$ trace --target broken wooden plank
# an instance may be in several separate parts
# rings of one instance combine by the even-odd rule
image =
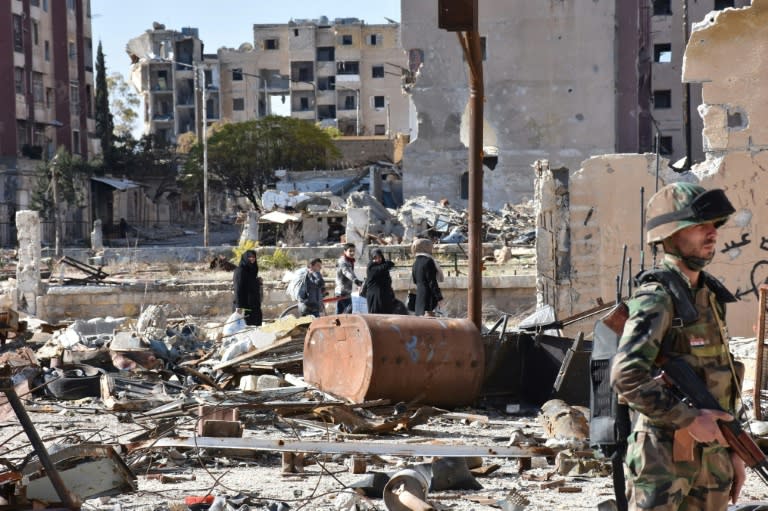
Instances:
[[[538,456],[555,456],[555,451],[551,448],[540,446],[523,447],[471,445],[421,444],[412,443],[395,445],[377,442],[336,442],[247,438],[179,437],[175,438],[164,438],[143,442],[133,443],[124,445],[131,452],[142,449],[175,448],[239,449],[244,450],[340,454],[357,454],[415,456],[466,457],[469,456],[502,457],[512,458]]]
[[[472,414],[466,413],[452,412],[444,413],[439,417],[452,420],[462,421],[466,421],[468,423],[477,422],[483,424],[489,424],[489,419],[487,415]]]

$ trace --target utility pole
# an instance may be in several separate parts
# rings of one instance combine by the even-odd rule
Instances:
[[[482,243],[481,236],[482,214],[483,180],[482,160],[484,83],[483,78],[481,41],[478,30],[478,0],[438,0],[438,26],[443,29],[456,32],[469,68],[469,114],[470,120],[469,159],[469,222],[468,317],[480,330],[482,326]]]

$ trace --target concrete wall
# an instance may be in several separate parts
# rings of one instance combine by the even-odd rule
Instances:
[[[537,266],[538,270],[537,301],[539,305],[548,304],[554,306],[558,318],[562,319],[616,299],[616,277],[621,271],[623,245],[627,245],[627,257],[632,259],[632,269],[626,268],[624,278],[624,295],[627,291],[626,279],[639,270],[642,250],[646,269],[652,266],[652,256],[641,242],[641,205],[655,192],[656,170],[655,154],[600,155],[585,161],[579,171],[551,170],[545,161],[537,164]],[[667,170],[667,160],[660,160],[660,188],[666,181],[680,180],[680,176]],[[641,201],[641,188],[645,194]]]
[[[667,170],[667,160],[660,161],[659,187],[671,181],[686,180],[700,183],[705,188],[724,188],[737,213],[719,230],[717,255],[706,270],[722,281],[741,301],[728,307],[727,318],[730,334],[752,337],[757,317],[758,286],[768,281],[768,231],[759,220],[768,217],[768,204],[762,192],[768,187],[768,95],[768,62],[761,57],[768,49],[768,0],[755,0],[751,7],[711,13],[704,22],[695,26],[685,56],[682,79],[702,83],[703,104],[698,107],[704,122],[702,137],[707,159],[688,173],[676,174]],[[607,302],[614,299],[624,243],[633,262],[632,273],[638,272],[642,248],[644,252],[646,269],[652,265],[652,256],[640,240],[641,186],[645,189],[644,204],[655,190],[655,159],[653,155],[605,155],[586,160],[580,169],[567,175],[567,194],[557,193],[564,180],[543,163],[538,166],[537,198],[541,199],[537,218],[539,275],[539,302],[553,304],[560,319],[588,309],[601,299]],[[567,235],[552,225],[553,218],[570,226]],[[557,261],[563,258],[567,256],[568,272],[558,273]]]
[[[499,162],[495,171],[484,174],[484,200],[492,209],[533,197],[533,177],[531,166],[538,159],[547,158],[556,167],[576,168],[587,156],[614,151],[616,137],[614,40],[615,20],[615,3],[607,0],[577,0],[570,2],[534,2],[519,0],[490,0],[479,3],[479,32],[486,38],[484,144],[499,146]],[[460,197],[460,178],[467,169],[468,121],[467,111],[468,91],[467,66],[455,34],[437,28],[437,4],[402,0],[402,45],[411,57],[410,67],[418,72],[411,93],[419,123],[403,156],[405,196],[424,195],[436,201],[445,196],[452,204],[467,205]],[[422,59],[421,67],[414,59]]]
[[[768,205],[763,192],[768,186],[768,78],[768,63],[763,56],[768,49],[768,0],[754,0],[751,7],[735,10],[731,9],[710,14],[702,23],[695,26],[685,54],[683,77],[684,81],[701,82],[703,103],[699,108],[704,121],[703,138],[709,172],[702,175],[702,184],[707,187],[724,188],[738,213],[721,229],[719,244],[723,245],[712,266],[713,273],[722,278],[724,284],[742,299],[728,311],[728,323],[731,334],[752,336],[757,314],[757,287],[768,278],[768,230],[762,220],[768,217]]]
[[[97,286],[82,286],[50,287],[46,294],[37,298],[37,317],[52,323],[68,320],[110,316],[115,317],[137,317],[146,305],[169,305],[173,315],[209,318],[213,320],[224,320],[232,311],[232,287],[230,281],[216,283],[179,285],[130,285],[117,287]],[[512,276],[484,277],[483,282],[484,311],[495,320],[500,312],[519,313],[533,307],[535,278],[531,275]],[[466,316],[466,277],[448,277],[442,286],[445,299],[444,309],[451,315]],[[285,284],[278,282],[266,282],[264,292],[263,314],[266,320],[273,320],[287,307],[293,304],[285,292]],[[405,301],[409,287],[407,278],[395,279],[393,284],[398,298]],[[332,293],[333,280],[329,279],[328,288]]]
[[[181,313],[199,317],[221,318],[232,312],[232,287],[230,274],[222,274],[220,279],[203,283],[145,284],[128,284],[120,286],[51,286],[36,301],[40,318],[52,322],[68,319],[107,316],[137,316],[144,306],[151,304],[172,304]],[[507,267],[489,268],[482,280],[484,311],[488,318],[495,320],[500,312],[515,314],[531,309],[535,303],[535,277],[531,265],[510,263]],[[91,264],[117,265],[128,267],[134,263],[164,263],[197,262],[206,263],[218,253],[231,254],[231,247],[159,247],[155,248],[125,249],[105,248],[100,261],[90,260]],[[466,316],[467,287],[466,266],[460,265],[457,272],[453,265],[443,262],[443,269],[446,277],[441,286],[445,298],[444,309],[452,316]],[[395,261],[397,266],[392,270],[393,286],[399,299],[405,301],[409,289],[413,289],[410,279],[411,258],[410,245],[390,245],[382,247],[387,258]],[[302,265],[316,256],[325,261],[324,274],[329,292],[333,289],[335,261],[342,253],[342,245],[313,247],[290,247],[285,249],[293,260]],[[267,319],[273,318],[291,304],[285,292],[286,283],[268,280],[265,284],[264,314]],[[435,246],[435,255],[444,261],[451,260],[455,255],[462,262],[467,248],[453,244]],[[89,261],[89,251],[66,249],[65,254],[81,261]],[[518,260],[530,260],[531,249],[520,248],[512,255]],[[500,245],[483,244],[483,256],[490,257]],[[277,247],[261,247],[256,250],[262,255],[274,253]],[[365,274],[365,266],[358,265],[357,273],[362,279]]]
[[[391,162],[395,160],[395,141],[388,137],[382,136],[378,137],[370,136],[364,137],[339,137],[333,141],[334,145],[338,148],[341,153],[340,161],[347,166],[358,166],[381,160]]]

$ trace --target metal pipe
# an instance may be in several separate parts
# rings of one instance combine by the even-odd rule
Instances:
[[[470,70],[469,85],[470,128],[469,151],[469,195],[468,228],[469,240],[468,317],[480,330],[482,327],[482,242],[481,238],[483,181],[482,154],[484,85],[483,78],[481,40],[477,29],[466,32],[466,37]]]
[[[0,368],[0,390],[5,393],[8,402],[11,406],[31,443],[53,487],[63,503],[71,510],[81,510],[81,504],[78,496],[68,490],[50,458],[45,447],[14,388],[10,375],[10,367],[6,365]]]

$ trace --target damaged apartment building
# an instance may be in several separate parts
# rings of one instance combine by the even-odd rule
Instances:
[[[356,18],[320,19],[304,19],[282,24],[254,24],[254,41],[242,43],[237,49],[221,48],[215,53],[203,54],[203,43],[196,28],[183,28],[178,32],[156,22],[152,29],[129,41],[127,50],[132,59],[132,82],[145,100],[144,132],[159,134],[169,141],[186,132],[199,132],[203,116],[197,81],[204,81],[205,99],[205,116],[208,122],[222,120],[238,122],[260,118],[275,112],[277,103],[289,105],[291,117],[337,127],[345,136],[392,136],[409,131],[409,101],[403,90],[403,82],[410,76],[400,41],[400,24],[369,25]]]
[[[94,76],[90,0],[53,1],[24,0],[3,3],[0,7],[0,23],[7,28],[1,31],[0,62],[5,79],[0,81],[0,224],[0,246],[12,246],[16,243],[15,212],[30,208],[37,176],[36,169],[44,159],[51,158],[58,147],[64,147],[69,153],[88,159],[98,151],[98,140],[89,136],[95,129],[93,94]],[[70,211],[65,225],[69,238],[82,237],[89,229],[88,208]],[[52,238],[53,226],[45,224],[44,233],[47,242]]]
[[[681,84],[682,54],[688,34],[681,29],[705,18],[708,12],[749,5],[749,0],[642,0],[631,2],[600,0],[577,0],[565,2],[536,2],[490,0],[479,2],[479,30],[483,47],[484,73],[484,148],[499,155],[496,170],[484,169],[484,201],[490,208],[499,209],[507,202],[518,203],[533,196],[535,172],[531,168],[536,160],[547,159],[552,167],[577,168],[587,157],[607,153],[654,153],[658,142],[660,154],[674,162],[687,155],[689,161],[702,161],[704,152],[699,138],[703,126],[695,107],[702,102],[700,84]],[[405,196],[425,195],[434,200],[446,198],[455,205],[468,205],[469,92],[466,65],[454,34],[438,28],[436,7],[432,3],[402,1],[402,39],[411,70],[418,71],[410,91],[416,117],[403,160]]]

